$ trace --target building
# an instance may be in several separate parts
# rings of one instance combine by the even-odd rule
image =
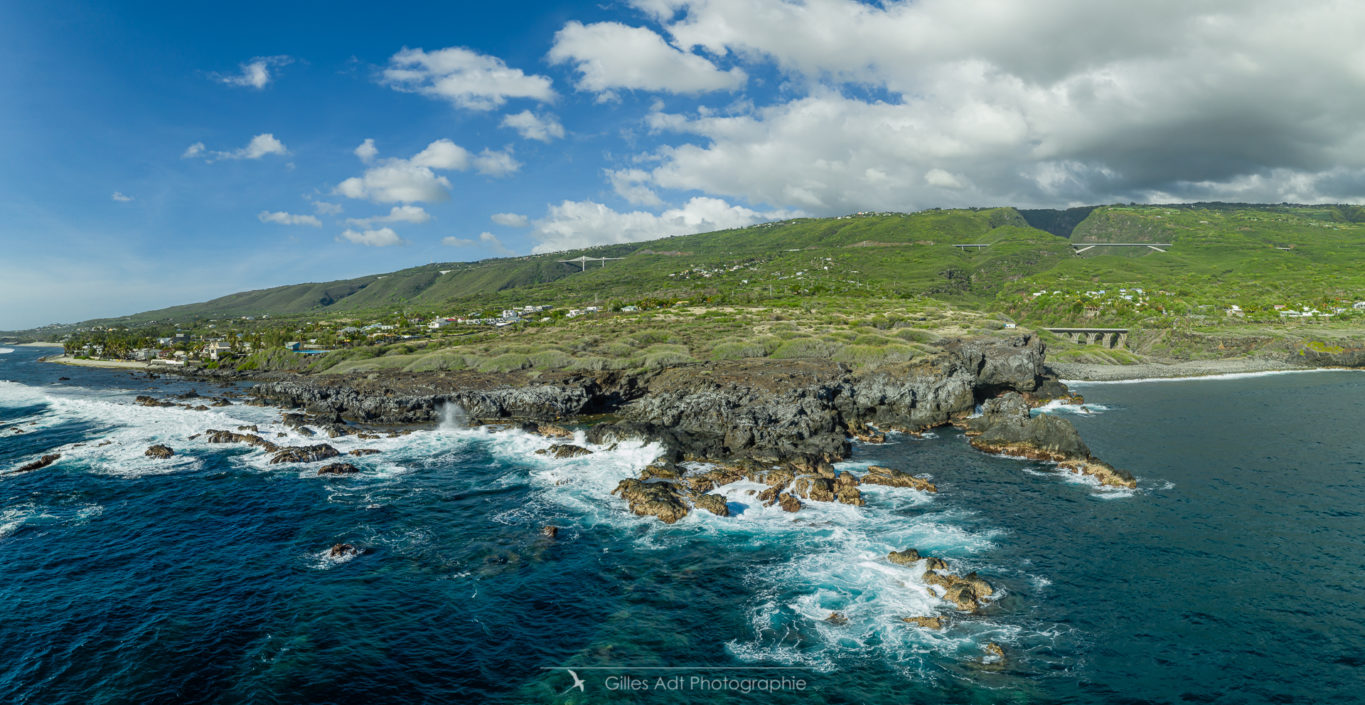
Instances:
[[[284,343],[284,348],[292,352],[297,352],[301,350],[302,346],[301,342],[293,341]]]
[[[207,343],[205,349],[205,354],[212,360],[218,360],[221,355],[231,352],[231,346],[226,340],[212,340]]]

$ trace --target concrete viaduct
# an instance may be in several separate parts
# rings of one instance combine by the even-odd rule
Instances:
[[[1079,344],[1097,344],[1110,348],[1116,348],[1125,346],[1128,335],[1128,329],[1108,328],[1044,328],[1049,332],[1068,338]]]

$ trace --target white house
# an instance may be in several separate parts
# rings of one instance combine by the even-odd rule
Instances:
[[[214,340],[207,343],[205,350],[211,360],[218,360],[220,355],[231,351],[231,346],[226,340]]]

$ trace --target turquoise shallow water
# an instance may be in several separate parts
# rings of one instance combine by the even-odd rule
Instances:
[[[1135,472],[1137,492],[1107,492],[1038,464],[978,454],[955,432],[861,448],[840,469],[856,473],[872,461],[934,476],[939,494],[870,488],[867,508],[812,505],[795,516],[753,505],[740,486],[729,491],[735,517],[693,516],[671,527],[629,515],[609,491],[654,454],[638,444],[563,462],[533,454],[547,440],[437,427],[382,441],[335,440],[338,448],[376,447],[359,476],[325,480],[306,467],[269,466],[258,452],[185,440],[201,430],[255,423],[278,434],[278,410],[239,406],[203,412],[133,406],[136,393],[184,391],[193,385],[142,380],[124,372],[63,368],[33,362],[39,352],[21,348],[0,360],[0,473],[54,449],[65,457],[51,469],[0,477],[0,699],[19,703],[800,702],[1360,702],[1365,634],[1361,397],[1365,378],[1346,371],[1173,383],[1080,386],[1095,413],[1066,409],[1098,455]],[[989,608],[938,633],[906,627],[898,617],[944,610],[910,571],[885,563],[886,551],[913,546],[979,572],[1004,590]],[[730,686],[786,677],[788,688],[771,694],[702,689]],[[350,561],[329,560],[325,549],[342,540],[368,550]],[[178,450],[172,462],[144,458],[143,449],[160,441]],[[1005,665],[981,664],[987,641],[1005,645]],[[560,666],[574,667],[585,688],[579,693]],[[537,535],[546,523],[562,527],[557,541]],[[848,616],[847,626],[823,622],[831,610]]]

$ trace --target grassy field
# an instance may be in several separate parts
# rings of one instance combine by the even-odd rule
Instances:
[[[638,369],[729,357],[825,357],[865,366],[922,355],[934,338],[962,330],[991,330],[1011,319],[1026,327],[1067,326],[1123,327],[1135,330],[1124,351],[1053,340],[1057,358],[1123,364],[1148,358],[1185,359],[1290,350],[1297,344],[1358,338],[1365,315],[1352,305],[1365,299],[1365,209],[1349,206],[1191,204],[1018,211],[1011,208],[860,214],[836,218],[796,219],[738,229],[551,254],[431,265],[350,280],[282,287],[83,325],[126,329],[187,330],[210,335],[229,329],[273,347],[285,339],[317,339],[329,347],[338,343],[337,329],[379,321],[410,328],[407,322],[434,317],[495,316],[504,308],[552,305],[551,320],[502,329],[457,327],[423,335],[431,340],[385,345],[361,345],[306,360],[274,350],[256,353],[245,365],[340,371],[368,369]],[[1168,251],[1097,247],[1077,256],[1071,243],[1170,242]],[[566,319],[565,311],[593,305],[610,312],[637,306],[643,311]],[[622,258],[582,268],[559,261],[580,256]],[[963,251],[954,244],[988,245]]]

